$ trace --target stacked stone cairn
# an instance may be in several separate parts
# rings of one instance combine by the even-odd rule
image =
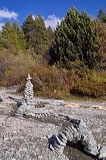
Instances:
[[[20,106],[15,114],[16,116],[20,116],[24,114],[25,114],[25,112],[33,110],[34,104],[33,99],[34,95],[33,86],[30,80],[31,80],[31,78],[29,74],[28,73],[28,78],[27,79],[25,88],[24,93],[23,101],[21,106]]]
[[[72,119],[74,120],[71,120],[72,125],[70,127],[64,128],[66,129],[62,131],[62,132],[55,136],[55,135],[52,136],[49,141],[49,146],[51,150],[56,152],[60,154],[62,154],[65,146],[66,146],[67,142],[69,141],[73,141],[73,140],[77,141],[81,141],[81,142],[84,146],[84,151],[90,154],[95,156],[99,159],[103,158],[103,160],[106,158],[106,147],[101,147],[96,144],[96,141],[95,141],[91,131],[88,129],[82,120],[78,120]]]
[[[29,74],[28,73],[28,77],[26,81],[26,85],[25,87],[23,100],[22,104],[20,103],[21,104],[15,114],[17,116],[21,116],[25,115],[39,118],[39,117],[43,116],[47,116],[52,115],[50,116],[55,116],[55,114],[51,113],[48,112],[48,106],[45,106],[40,108],[36,108],[36,105],[38,105],[38,102],[34,102],[33,99],[34,95],[33,86],[30,80],[31,80],[31,78]],[[57,114],[56,115],[57,117]]]
[[[30,80],[31,80],[31,78],[29,74],[28,75],[28,76],[25,89],[24,92],[24,99],[23,103],[27,103],[26,104],[31,106],[31,105],[35,104],[33,102],[34,93],[33,88],[33,86]]]

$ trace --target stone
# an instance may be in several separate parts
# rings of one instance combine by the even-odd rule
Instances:
[[[33,108],[34,104],[33,99],[34,95],[33,86],[30,80],[31,80],[31,78],[29,74],[28,73],[28,77],[26,81],[26,84],[24,92],[23,102],[22,102],[18,105],[19,107],[16,113],[15,114],[16,116],[20,116],[24,114],[26,113],[24,112],[28,113],[30,110],[30,113]]]
[[[3,95],[2,97],[0,94],[0,103],[4,101]]]
[[[29,74],[28,75],[28,76],[25,88],[24,93],[24,99],[23,103],[26,103],[28,105],[33,105],[34,103],[33,104],[33,99],[34,95],[33,86],[30,80],[31,80],[31,78]]]
[[[101,159],[101,158],[106,159],[106,146],[105,146],[101,147],[101,149],[99,151],[98,158]]]
[[[54,152],[55,151],[59,153],[62,153],[63,149],[64,151],[64,146],[66,146],[68,140],[69,141],[73,141],[73,139],[78,140],[76,141],[81,141],[81,142],[84,146],[84,151],[86,151],[86,152],[95,156],[97,156],[99,152],[98,147],[95,140],[94,139],[94,138],[91,131],[86,127],[85,123],[82,123],[84,122],[79,120],[73,119],[72,120],[71,122],[74,124],[68,127],[59,134],[57,136],[53,136],[53,140],[51,137],[52,141],[50,143],[51,148]],[[100,157],[106,156],[105,155],[104,151],[102,152],[103,148],[101,151]]]

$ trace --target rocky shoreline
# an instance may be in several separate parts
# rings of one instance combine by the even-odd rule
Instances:
[[[14,116],[15,111],[17,110],[17,106],[15,101],[11,99],[9,99],[9,95],[17,99],[22,100],[23,96],[16,94],[16,88],[10,88],[12,87],[8,88],[0,88],[0,93],[4,98],[4,103],[0,103],[0,159],[3,160],[58,160],[70,160],[68,159],[75,160],[90,160],[95,159],[97,158],[90,155],[88,155],[83,151],[83,147],[79,144],[67,144],[67,146],[64,150],[64,154],[60,154],[60,155],[53,152],[49,149],[48,137],[50,137],[54,135],[56,135],[67,125],[65,121],[57,120],[56,118],[46,117],[40,117],[33,118],[29,116],[30,117],[18,117]],[[91,105],[96,105],[106,107],[105,102],[101,103],[96,102],[98,103],[87,101],[79,101],[81,102],[75,101],[67,101],[50,99],[46,99],[34,97],[34,101],[36,102],[47,104],[49,107],[49,111],[56,113],[66,114],[70,115],[74,118],[83,120],[88,128],[91,130],[96,141],[101,145],[106,145],[106,110],[90,108],[86,108],[86,106]],[[83,107],[78,108],[74,107],[63,107],[66,105],[72,103],[78,103],[78,104]]]

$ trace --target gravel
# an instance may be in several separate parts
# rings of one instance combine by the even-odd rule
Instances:
[[[59,155],[55,153],[54,153],[49,149],[49,145],[48,141],[51,136],[56,135],[61,131],[64,129],[67,124],[65,121],[59,120],[55,118],[45,117],[41,118],[23,117],[15,117],[14,114],[17,109],[17,106],[15,101],[11,99],[7,98],[10,96],[20,100],[22,100],[22,95],[16,94],[16,91],[17,87],[12,87],[8,88],[0,88],[0,96],[2,96],[4,100],[0,105],[0,160],[70,160],[88,160],[97,159],[83,152],[83,147],[81,144],[77,143],[76,144],[72,142],[68,143],[64,150],[64,154]],[[103,146],[104,145],[106,145],[106,110],[101,110],[97,109],[87,108],[87,106],[92,105],[97,105],[101,106],[106,107],[106,106],[105,102],[101,103],[89,101],[67,101],[50,99],[46,99],[34,97],[34,101],[37,102],[46,104],[48,106],[48,110],[55,113],[59,113],[69,115],[76,119],[82,119],[85,123],[88,128],[92,131],[93,135],[98,143]],[[76,103],[83,107],[79,108],[64,107],[65,104],[69,104],[70,103]]]

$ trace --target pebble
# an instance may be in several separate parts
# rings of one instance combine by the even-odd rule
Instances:
[[[37,157],[41,158],[41,160],[70,160],[63,154],[59,155],[53,152],[49,149],[48,139],[45,137],[48,135],[52,136],[53,135],[57,135],[61,130],[61,128],[63,124],[62,120],[61,123],[57,125],[52,117],[52,120],[50,121],[45,118],[43,122],[39,120],[28,118],[18,117],[10,117],[10,115],[9,110],[10,112],[14,109],[13,108],[10,104],[2,104],[2,108],[0,108],[0,160],[38,160]],[[94,109],[78,108],[72,108],[68,107],[68,108],[63,106],[64,103],[70,103],[68,102],[61,101],[55,100],[48,100],[35,97],[37,98],[33,99],[37,102],[46,102],[49,110],[50,107],[50,112],[66,114],[72,116],[73,114],[73,118],[79,119],[83,119],[83,120],[88,127],[92,130],[93,134],[97,140],[102,146],[102,144],[106,145],[106,140],[105,142],[106,134],[106,111],[98,110]],[[5,101],[9,102],[8,96],[17,97],[15,98],[20,99],[20,96],[16,95],[10,95],[9,90],[8,88],[8,93],[5,89],[5,93],[3,90],[3,96],[5,100]],[[7,137],[3,138],[7,131],[11,135],[7,134]],[[90,159],[86,155],[86,160]],[[87,106],[89,102],[87,100],[86,104]],[[15,103],[12,101],[11,99],[11,103]],[[77,151],[74,153],[77,154]],[[102,104],[103,105],[106,103]],[[75,159],[78,160],[80,159]]]

